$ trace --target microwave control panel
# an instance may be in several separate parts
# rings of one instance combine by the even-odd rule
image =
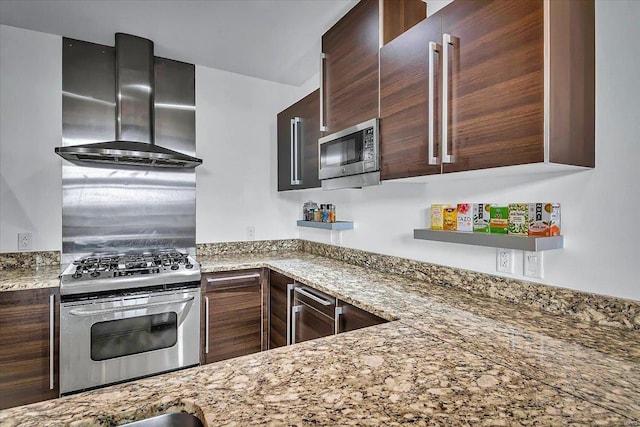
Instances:
[[[363,131],[364,135],[363,140],[363,154],[362,159],[364,163],[364,169],[367,170],[371,169],[375,169],[375,157],[374,136],[374,128],[368,128]]]

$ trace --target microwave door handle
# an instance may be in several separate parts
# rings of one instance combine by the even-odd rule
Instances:
[[[165,301],[150,303],[119,307],[105,309],[95,310],[91,310],[73,309],[69,311],[70,314],[76,316],[93,316],[113,313],[125,311],[129,311],[161,306],[181,304],[189,302],[195,299],[193,296],[186,298],[177,300]]]

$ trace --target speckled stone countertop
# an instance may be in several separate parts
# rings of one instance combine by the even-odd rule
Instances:
[[[408,279],[302,252],[199,256],[203,272],[267,267],[375,313],[394,322],[336,336],[49,401],[0,411],[0,424],[9,426],[86,425],[116,425],[161,413],[184,410],[200,417],[210,426],[263,424],[272,425],[471,425],[640,425],[640,333],[587,323],[467,293],[461,290]]]
[[[61,267],[57,265],[55,266],[48,266],[32,267],[0,270],[0,292],[51,287],[59,287],[59,275],[61,272]]]

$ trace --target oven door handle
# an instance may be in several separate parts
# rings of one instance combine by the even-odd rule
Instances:
[[[160,306],[180,304],[188,302],[194,300],[193,296],[187,298],[176,300],[156,302],[143,304],[120,307],[111,308],[98,310],[91,310],[73,309],[69,311],[70,314],[76,316],[93,316],[97,315],[113,313],[117,312],[126,311],[136,310]]]

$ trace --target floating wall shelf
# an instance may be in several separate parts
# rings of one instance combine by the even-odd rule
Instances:
[[[429,229],[414,229],[414,239],[428,240],[473,245],[529,251],[543,251],[563,248],[564,236],[543,237],[529,236],[520,236],[500,234],[477,233],[435,230]]]
[[[297,220],[297,226],[314,228],[332,230],[344,230],[353,229],[354,225],[352,221],[337,221],[332,223],[326,222],[311,221]]]

